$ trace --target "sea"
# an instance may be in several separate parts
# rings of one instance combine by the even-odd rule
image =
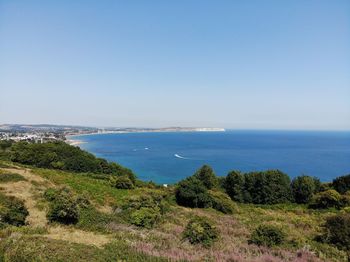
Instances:
[[[165,132],[97,134],[74,136],[69,138],[82,141],[80,147],[99,157],[116,162],[133,170],[142,181],[151,181],[161,184],[173,184],[191,175],[204,164],[210,165],[218,176],[225,176],[230,170],[239,170],[243,172],[258,171],[270,169],[278,169],[286,173],[292,178],[303,174],[318,177],[322,182],[332,181],[335,177],[350,174],[350,132],[302,131],[246,131],[228,130],[224,132]]]

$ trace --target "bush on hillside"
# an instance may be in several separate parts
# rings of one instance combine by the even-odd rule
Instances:
[[[151,228],[159,221],[160,217],[160,212],[159,208],[155,208],[143,207],[139,209],[134,211],[130,214],[130,220],[131,224],[136,225],[136,226],[150,229]]]
[[[349,175],[343,176],[338,177],[333,180],[332,184],[333,188],[341,194],[343,194],[350,190],[350,173]]]
[[[153,193],[144,194],[137,196],[132,196],[126,199],[122,208],[124,218],[130,223],[139,227],[151,228],[160,220],[161,216],[169,210],[169,205],[165,198],[167,196],[161,192],[151,192]]]
[[[244,202],[248,203],[261,204],[269,204],[286,203],[291,201],[292,197],[290,186],[290,180],[289,176],[282,172],[278,170],[269,170],[261,172],[254,172],[245,174],[244,195]]]
[[[133,195],[125,199],[124,203],[122,207],[123,210],[132,210],[139,209],[143,207],[152,208],[159,208],[161,209],[163,201],[164,202],[166,202],[166,199],[165,199],[167,195],[163,192],[151,191],[153,192],[148,192],[140,195],[134,196]]]
[[[213,170],[210,166],[206,165],[203,165],[200,169],[195,172],[194,177],[201,181],[203,184],[207,189],[211,189],[218,186],[218,181],[216,176]]]
[[[225,194],[221,192],[215,191],[209,191],[209,195],[211,196],[212,201],[212,205],[213,209],[214,209],[221,212],[225,214],[233,214],[235,210],[236,207],[233,201]]]
[[[51,222],[56,222],[64,224],[76,224],[79,220],[79,211],[78,204],[74,196],[69,189],[65,188],[55,191],[50,191],[50,193],[46,193],[46,197],[50,200],[49,210],[47,216],[48,220]]]
[[[212,203],[212,200],[210,196],[206,187],[198,178],[193,176],[181,181],[178,185],[175,194],[177,203],[183,206],[195,208],[202,208],[211,207]]]
[[[333,207],[338,208],[341,206],[341,195],[336,191],[331,189],[323,192],[317,193],[319,194],[314,195],[309,205],[310,208],[319,209],[324,209]]]
[[[285,235],[283,231],[279,228],[275,226],[271,225],[260,225],[259,227],[254,230],[249,241],[249,243],[255,244],[261,246],[265,246],[269,247],[278,245],[282,244],[285,240]]]
[[[91,203],[88,196],[86,195],[88,194],[81,194],[76,197],[76,203],[79,208],[83,208],[82,209],[91,207]]]
[[[231,171],[226,177],[224,184],[224,186],[225,190],[232,200],[240,202],[244,202],[244,185],[245,181],[244,179],[244,175],[242,174],[238,171]]]
[[[350,249],[350,214],[348,213],[343,213],[345,214],[340,214],[332,216],[328,218],[327,219],[323,227],[324,229],[324,234],[322,238],[325,242],[333,244],[337,246],[338,248],[349,251]]]
[[[294,199],[295,202],[300,204],[304,204],[309,202],[312,198],[313,194],[317,192],[319,189],[320,183],[319,179],[308,176],[303,175],[303,176],[296,177],[292,182],[291,185],[292,192]]]
[[[350,207],[350,191],[348,191],[343,195],[341,197],[340,202],[340,206],[343,207]]]
[[[192,244],[200,244],[204,246],[205,247],[210,247],[217,239],[219,234],[215,227],[211,221],[205,218],[201,217],[195,217],[189,221],[183,233],[183,239],[189,240],[188,241]]]
[[[325,183],[321,183],[319,188],[319,192],[323,192],[334,188],[332,188],[332,183],[327,183],[327,182]]]
[[[132,181],[126,176],[111,176],[110,178],[110,182],[112,186],[118,189],[133,189],[134,187],[134,185]]]
[[[10,197],[0,194],[0,222],[3,223],[12,225],[17,226],[21,226],[25,224],[26,217],[30,214],[29,213],[25,206],[23,201],[11,196],[12,197]]]

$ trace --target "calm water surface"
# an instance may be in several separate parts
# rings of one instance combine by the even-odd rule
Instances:
[[[73,138],[85,141],[80,147],[100,157],[117,162],[132,169],[142,180],[150,180],[160,183],[173,183],[193,174],[202,164],[210,164],[218,176],[225,176],[229,170],[253,171],[271,169],[280,169],[292,177],[305,174],[319,177],[323,181],[329,181],[338,176],[350,173],[350,132],[310,132],[288,131],[228,131],[224,132],[195,132],[104,134],[77,136]]]

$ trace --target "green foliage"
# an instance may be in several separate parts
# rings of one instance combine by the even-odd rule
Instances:
[[[319,188],[319,192],[323,192],[334,188],[332,188],[332,183],[327,183],[327,182],[325,183],[321,183]]]
[[[4,172],[4,173],[0,171],[0,183],[12,182],[25,181],[26,179],[22,176],[16,173],[10,173]]]
[[[111,176],[110,178],[110,182],[113,187],[120,189],[130,189],[134,188],[134,184],[133,183],[129,178],[130,177],[126,176],[122,175],[124,176]]]
[[[340,203],[340,207],[350,207],[350,191],[348,191],[343,195],[341,196]]]
[[[217,240],[218,236],[218,232],[215,227],[211,221],[205,218],[201,217],[195,217],[189,221],[183,233],[183,239],[189,240],[188,241],[192,244],[200,244],[204,246],[205,247],[209,247]]]
[[[218,181],[216,176],[213,170],[210,166],[206,165],[203,165],[199,170],[198,169],[194,175],[194,177],[201,181],[203,184],[207,189],[211,189],[218,186]]]
[[[25,224],[25,220],[26,218],[29,214],[24,204],[24,202],[14,197],[8,196],[6,196],[1,193],[0,194],[0,222],[3,223],[12,225],[17,226],[21,226]]]
[[[235,201],[242,202],[244,201],[244,186],[245,182],[244,175],[242,174],[238,171],[231,171],[226,177],[224,184],[224,187],[227,193],[231,198],[231,199]]]
[[[350,249],[350,214],[348,213],[343,213],[345,214],[340,214],[329,217],[324,225],[324,232],[323,239],[325,242],[333,244],[337,246],[338,248],[349,251]]]
[[[285,203],[289,202],[292,198],[290,186],[290,180],[289,176],[282,172],[278,170],[269,170],[262,172],[254,172],[245,174],[244,195],[244,202],[248,203],[261,204],[270,204]]]
[[[271,225],[260,225],[259,227],[254,230],[249,241],[251,243],[261,246],[265,246],[269,247],[278,245],[282,244],[285,240],[285,233],[279,228],[275,226]]]
[[[308,176],[303,175],[303,176],[296,177],[292,182],[291,185],[292,192],[294,199],[296,203],[303,204],[308,203],[311,199],[314,193],[316,193],[319,189],[320,183],[319,179]]]
[[[332,184],[333,188],[341,194],[343,194],[348,191],[350,190],[350,174],[347,175],[338,177],[337,178],[333,180]]]
[[[47,215],[49,222],[56,222],[64,224],[76,224],[79,220],[79,211],[77,202],[74,196],[71,191],[67,188],[63,188],[53,193],[51,192],[46,194],[47,199],[51,199],[49,210]]]
[[[221,192],[217,191],[209,191],[212,201],[212,207],[216,210],[221,212],[225,214],[233,214],[236,208],[235,204],[232,201],[227,195]]]
[[[202,208],[211,207],[212,203],[212,200],[210,196],[206,187],[199,179],[193,176],[181,181],[178,185],[175,193],[177,204],[188,207],[195,207]]]
[[[91,207],[91,203],[87,195],[88,194],[81,194],[76,197],[76,203],[79,208],[82,209]]]
[[[13,143],[13,141],[11,140],[0,140],[0,150],[5,150],[11,147]]]
[[[127,176],[134,183],[136,178],[132,171],[115,163],[108,163],[105,159],[97,158],[93,155],[80,149],[79,147],[71,146],[63,142],[33,143],[19,142],[12,145],[11,150],[11,161],[17,162],[43,168],[49,168],[58,169],[76,172],[86,172],[106,174],[112,174],[120,176],[123,175]]]
[[[319,194],[314,195],[309,205],[310,208],[319,209],[331,208],[332,207],[339,208],[341,205],[341,195],[336,191],[331,189],[323,192],[317,193]]]
[[[159,208],[158,208],[141,207],[140,209],[133,211],[130,215],[130,220],[131,224],[141,227],[148,228],[148,229],[152,228],[157,221],[159,221],[160,217],[160,212]]]
[[[165,195],[161,193],[153,192],[153,194],[145,194],[138,196],[134,196],[127,198],[122,208],[127,219],[131,224],[141,227],[148,228],[152,228],[160,219],[162,214],[168,211],[168,207],[167,202],[165,199]]]

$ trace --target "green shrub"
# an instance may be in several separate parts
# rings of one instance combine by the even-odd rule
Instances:
[[[321,192],[313,196],[309,206],[310,208],[319,209],[331,208],[332,207],[339,208],[341,205],[341,196],[337,191],[333,190],[326,190],[328,191]]]
[[[23,201],[11,196],[9,197],[1,194],[0,197],[0,222],[16,226],[21,226],[25,224],[25,222],[26,218],[29,214],[25,206]]]
[[[269,225],[260,225],[259,227],[254,230],[249,241],[251,243],[261,246],[265,246],[269,247],[278,245],[282,244],[285,240],[285,235],[283,231],[279,228],[275,226]]]
[[[340,206],[343,207],[350,207],[350,191],[348,191],[343,195],[341,197],[340,202]]]
[[[153,208],[143,207],[138,210],[133,211],[130,216],[130,220],[131,224],[141,227],[147,228],[149,229],[153,227],[156,222],[160,219],[160,212],[159,208]]]
[[[225,214],[230,214],[234,213],[235,207],[235,206],[232,200],[225,194],[221,192],[215,191],[209,191],[212,201],[212,207],[216,210],[221,212]]]
[[[232,200],[240,202],[244,202],[244,184],[245,182],[244,175],[239,172],[240,171],[231,171],[226,177],[224,184],[224,186],[225,190]]]
[[[78,222],[79,218],[79,211],[77,202],[75,198],[68,188],[64,188],[51,195],[51,201],[49,206],[49,210],[47,215],[49,222],[56,222],[64,224],[74,224]]]
[[[319,188],[319,192],[322,192],[332,189],[332,183],[331,183],[325,182],[327,183],[321,183]]]
[[[58,193],[58,191],[56,189],[52,188],[48,188],[44,193],[44,195],[43,195],[46,200],[49,201],[53,201],[56,197]]]
[[[91,207],[91,203],[87,195],[85,194],[80,194],[82,195],[78,195],[76,199],[76,203],[79,208],[84,208],[82,209],[86,208]]]
[[[150,192],[152,193],[146,193],[141,195],[135,196],[131,196],[125,199],[124,203],[122,207],[125,210],[135,209],[139,209],[143,207],[152,208],[158,208],[160,207],[162,202],[165,201],[165,195],[162,193]]]
[[[327,219],[324,225],[324,233],[323,238],[325,242],[330,243],[335,245],[339,248],[345,250],[350,250],[350,214],[348,213],[343,213],[345,214],[340,214],[332,216],[328,218]]]
[[[349,213],[350,215],[350,206],[346,206],[348,207],[345,207],[340,211],[344,213]]]
[[[166,213],[170,208],[168,203],[165,199],[164,193],[155,192],[151,192],[151,193],[138,196],[132,196],[126,199],[122,207],[123,213],[124,218],[132,224],[141,227],[150,228],[154,226],[160,219],[162,214]]]
[[[332,184],[333,188],[341,194],[343,194],[350,190],[350,174],[347,174],[349,175],[343,176],[337,177],[337,178],[333,180]]]
[[[308,176],[303,175],[303,176],[296,177],[292,182],[291,185],[292,192],[294,199],[295,202],[300,204],[304,204],[309,202],[312,198],[313,194],[317,192],[319,189],[320,183],[319,179]]]
[[[218,186],[218,181],[216,176],[213,170],[210,166],[206,165],[203,165],[200,169],[195,172],[194,177],[201,181],[203,184],[207,189],[211,189]]]
[[[175,194],[177,203],[180,205],[195,208],[193,207],[201,208],[212,207],[212,200],[209,194],[207,189],[200,180],[193,176],[181,181],[178,185]]]
[[[189,221],[183,233],[183,239],[189,240],[188,241],[192,244],[200,244],[204,246],[205,247],[210,247],[213,243],[213,242],[217,240],[218,236],[218,232],[215,227],[211,221],[205,218],[201,217],[195,217]]]
[[[129,178],[128,176],[111,176],[110,181],[111,185],[116,188],[121,189],[130,189],[134,188],[134,184],[133,183]]]

